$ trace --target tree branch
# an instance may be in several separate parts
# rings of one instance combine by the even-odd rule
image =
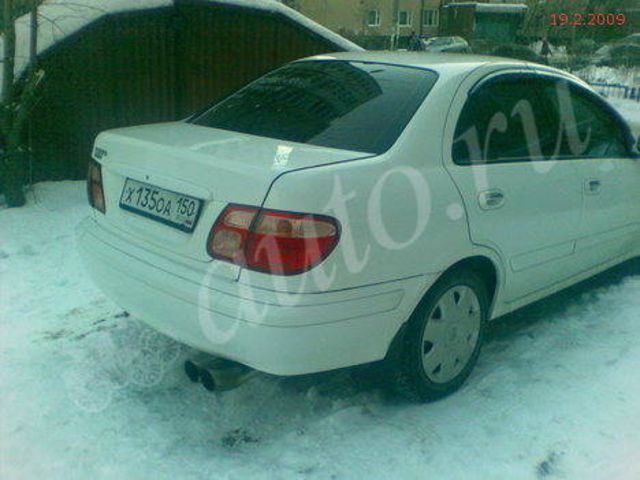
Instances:
[[[3,73],[2,95],[0,102],[4,107],[13,101],[15,66],[15,26],[13,16],[13,0],[4,0],[3,17],[5,21],[4,42]]]

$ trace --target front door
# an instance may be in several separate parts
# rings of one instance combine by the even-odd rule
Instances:
[[[552,109],[560,124],[556,150],[556,158],[574,163],[583,187],[584,211],[576,252],[585,270],[630,255],[637,247],[640,236],[640,162],[632,157],[631,151],[633,140],[625,125],[604,101],[591,92],[579,86],[560,81],[546,85],[543,91],[544,103]]]

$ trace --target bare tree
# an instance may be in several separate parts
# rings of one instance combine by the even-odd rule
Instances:
[[[2,95],[0,99],[0,179],[9,206],[22,206],[25,202],[23,187],[24,181],[24,163],[22,159],[24,151],[22,143],[23,132],[29,113],[35,102],[37,87],[44,75],[37,67],[37,35],[38,31],[37,0],[32,0],[30,19],[30,54],[24,81],[19,86],[16,81],[17,72],[15,68],[16,50],[16,38],[15,19],[16,13],[13,0],[3,0],[4,46],[4,52],[2,60],[3,79],[2,86]]]
[[[40,20],[50,28],[53,32],[65,36],[64,20],[89,19],[97,14],[105,13],[103,9],[83,2],[70,0],[52,2],[59,8],[63,7],[66,11],[50,17],[44,14],[39,7],[43,0],[0,0],[2,4],[2,13],[0,31],[3,35],[4,51],[0,64],[3,73],[0,100],[0,188],[4,193],[9,206],[22,206],[25,202],[23,187],[26,179],[25,156],[28,149],[23,143],[24,138],[23,134],[31,112],[38,99],[38,88],[44,77],[44,71],[38,67],[38,36]],[[15,25],[17,17],[29,12],[28,20],[29,32],[28,58],[25,67],[16,69],[17,38]]]

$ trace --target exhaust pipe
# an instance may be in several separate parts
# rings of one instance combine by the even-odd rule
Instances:
[[[213,358],[201,363],[195,363],[197,361],[187,360],[184,365],[184,369],[187,376],[194,383],[200,382],[206,390],[211,392],[218,391],[226,391],[236,388],[255,376],[258,372],[246,366],[228,360],[217,358]]]
[[[192,360],[187,360],[184,364],[185,373],[190,380],[194,383],[200,382],[200,369]]]

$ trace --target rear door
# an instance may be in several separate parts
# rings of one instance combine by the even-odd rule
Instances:
[[[547,84],[543,91],[544,103],[553,109],[553,115],[559,119],[559,134],[555,152],[558,159],[573,161],[582,185],[585,209],[577,246],[577,253],[586,268],[595,266],[629,254],[637,246],[640,235],[640,164],[631,154],[632,139],[628,129],[615,112],[599,97],[588,89],[559,80],[551,84]]]
[[[579,234],[582,211],[582,189],[575,167],[571,162],[549,162],[556,133],[538,93],[543,80],[526,70],[497,73],[480,79],[476,78],[459,91],[452,107],[448,128],[453,130],[448,150],[445,145],[445,163],[464,199],[472,241],[496,250],[504,260],[506,269],[505,300],[510,303],[573,275],[578,269],[573,255]]]

